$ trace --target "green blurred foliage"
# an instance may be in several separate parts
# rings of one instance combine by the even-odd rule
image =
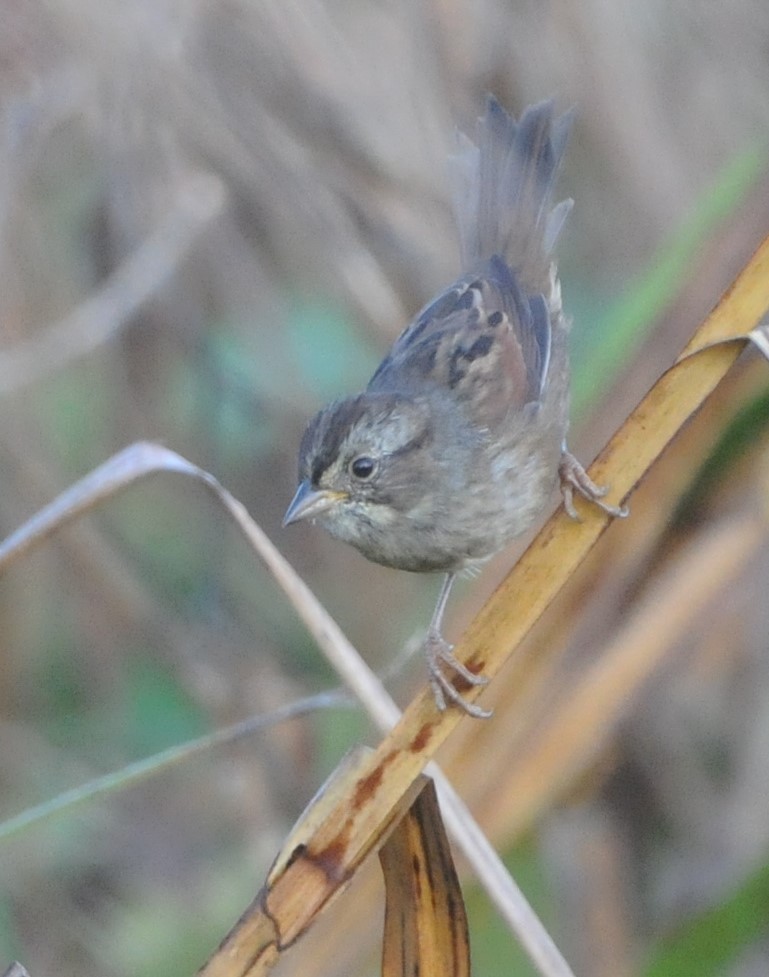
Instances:
[[[307,297],[293,299],[286,323],[286,338],[290,354],[295,360],[300,379],[315,400],[321,404],[352,391],[363,388],[381,359],[382,351],[377,351],[341,309],[334,307],[320,297]]]
[[[120,701],[111,705],[108,710],[112,720],[120,731],[121,739],[129,758],[148,756],[167,747],[201,735],[210,728],[209,721],[200,706],[179,685],[178,678],[169,667],[158,662],[147,649],[127,649],[124,659],[125,669],[122,684],[124,691]]]
[[[472,972],[489,977],[536,977],[537,971],[517,943],[484,892],[473,886],[465,886],[465,897],[471,936],[471,950]],[[505,864],[528,901],[550,933],[556,920],[547,880],[536,838],[531,836],[522,840],[505,855]]]
[[[733,890],[724,894],[722,901],[676,927],[657,947],[651,954],[651,961],[642,971],[643,977],[717,977],[727,972],[755,942],[769,938],[769,862],[764,862]]]
[[[609,301],[591,294],[588,282],[565,286],[569,307],[579,330],[578,341],[573,342],[573,360],[572,411],[575,418],[580,418],[611,384],[613,378],[628,365],[653,326],[678,293],[705,242],[718,233],[719,225],[736,211],[765,169],[767,162],[766,145],[762,142],[737,154],[724,168],[713,187],[705,192],[686,223],[659,247],[650,266],[642,271],[635,280],[624,284],[621,296]]]

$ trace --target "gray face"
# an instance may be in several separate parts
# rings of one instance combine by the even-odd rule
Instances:
[[[299,489],[286,515],[286,524],[309,517],[335,536],[355,546],[368,558],[384,565],[415,570],[445,569],[455,559],[441,547],[436,553],[434,543],[436,524],[444,524],[448,505],[444,490],[451,488],[452,498],[458,487],[450,474],[451,451],[439,443],[427,403],[393,393],[369,393],[341,400],[322,410],[309,424],[300,447]]]
[[[307,481],[313,490],[339,494],[340,505],[377,521],[376,506],[406,511],[419,493],[415,489],[412,476],[414,459],[429,452],[432,435],[427,408],[401,395],[368,393],[335,402],[318,413],[308,426],[300,446],[299,469],[300,481]],[[325,526],[334,510],[330,508],[322,521]]]

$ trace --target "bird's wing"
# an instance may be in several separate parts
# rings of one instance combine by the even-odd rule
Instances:
[[[432,386],[456,398],[481,426],[503,418],[510,408],[540,401],[546,385],[550,354],[551,324],[548,303],[543,295],[526,295],[513,272],[500,257],[492,257],[476,275],[465,276],[443,292],[423,310],[403,332],[372,378],[368,389],[424,392]]]

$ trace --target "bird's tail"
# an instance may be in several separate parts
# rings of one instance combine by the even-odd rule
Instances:
[[[470,270],[495,255],[500,255],[519,275],[523,285],[534,285],[550,273],[550,254],[572,204],[566,199],[551,209],[551,198],[572,120],[571,112],[556,119],[552,100],[528,108],[517,123],[493,97],[489,95],[485,115],[478,120],[477,145],[461,134],[460,152],[451,159],[455,182],[455,209],[460,233],[463,267]]]

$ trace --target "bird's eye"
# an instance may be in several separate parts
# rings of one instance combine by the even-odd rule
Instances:
[[[372,476],[375,470],[376,466],[375,460],[368,456],[362,455],[354,459],[350,464],[350,471],[353,476],[360,480],[367,480]]]

